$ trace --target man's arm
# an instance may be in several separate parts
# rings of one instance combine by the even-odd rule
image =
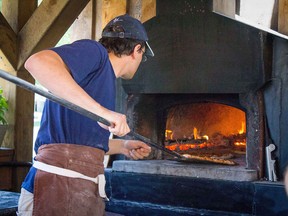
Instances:
[[[118,136],[123,136],[127,134],[130,130],[128,125],[126,121],[126,116],[122,114],[111,111],[105,108],[98,103],[91,97],[76,83],[71,75],[69,70],[66,65],[61,58],[57,53],[51,50],[45,50],[37,53],[31,56],[25,63],[25,67],[38,82],[46,88],[53,94],[98,115],[104,118],[113,123],[113,127],[109,127],[109,131],[114,134]]]
[[[150,154],[151,150],[151,147],[141,141],[135,140],[130,140],[114,139],[110,139],[109,142],[109,151],[105,154],[109,155],[116,154],[123,154],[126,156],[135,160],[142,159]]]

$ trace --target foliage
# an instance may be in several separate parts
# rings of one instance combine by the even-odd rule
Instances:
[[[3,96],[3,90],[4,89],[0,88],[0,124],[5,125],[9,124],[8,123],[5,117],[5,115],[8,110],[8,103],[7,99]]]

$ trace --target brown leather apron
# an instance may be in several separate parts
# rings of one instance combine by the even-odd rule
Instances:
[[[103,216],[105,213],[105,204],[103,200],[99,195],[98,189],[98,185],[91,181],[82,179],[65,177],[39,170],[37,170],[34,186],[34,199],[33,216]],[[104,151],[94,148],[80,145],[70,144],[50,144],[46,145],[42,145],[39,149],[35,160],[51,165],[75,171],[90,177],[94,177],[104,173],[104,167],[103,163],[104,157]]]

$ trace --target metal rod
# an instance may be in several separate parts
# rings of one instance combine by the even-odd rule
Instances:
[[[96,121],[100,122],[108,126],[112,125],[111,124],[110,122],[103,118],[91,112],[64,99],[58,97],[34,85],[24,80],[10,74],[0,69],[0,77],[17,85],[25,89],[33,92],[45,97],[52,101],[57,103],[65,107],[81,114]]]
[[[95,121],[102,123],[107,126],[111,126],[113,124],[107,120],[85,109],[66,100],[56,96],[30,83],[24,80],[10,74],[0,69],[0,77],[17,85],[27,90],[31,91],[40,95],[67,108],[79,113]],[[168,149],[153,142],[149,139],[140,135],[135,132],[131,131],[131,132],[126,135],[129,135],[135,137],[135,138],[144,142],[151,146],[156,148],[169,154],[175,156],[179,158],[182,158],[183,156],[176,152]]]
[[[135,131],[132,131],[127,134],[134,137],[135,137],[135,138],[144,142],[151,146],[156,148],[169,154],[173,156],[176,156],[178,158],[182,158],[184,157],[180,154],[174,151],[172,151],[151,141],[151,140],[139,134],[134,132]]]

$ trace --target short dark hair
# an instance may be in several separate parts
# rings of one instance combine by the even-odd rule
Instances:
[[[129,55],[133,53],[135,46],[139,44],[141,45],[140,49],[143,49],[141,48],[145,47],[145,41],[128,38],[107,37],[106,37],[103,37],[98,41],[107,49],[108,53],[113,52],[116,56],[120,57],[123,55]],[[109,29],[110,32],[122,32],[124,31],[122,27],[120,26],[114,26]]]
[[[141,48],[145,47],[145,42],[137,40],[123,38],[110,38],[104,37],[99,40],[99,42],[107,49],[108,53],[113,52],[116,56],[120,57],[123,55],[128,55],[132,54],[136,45],[139,44],[141,45]]]

